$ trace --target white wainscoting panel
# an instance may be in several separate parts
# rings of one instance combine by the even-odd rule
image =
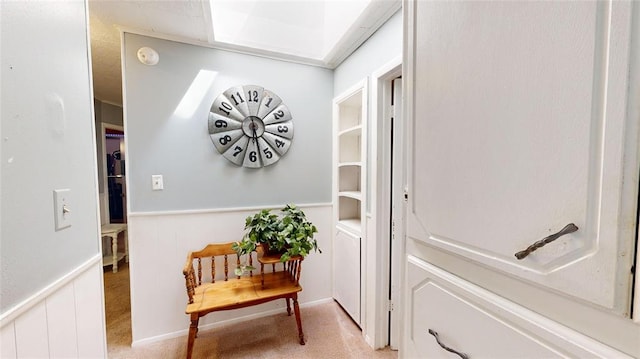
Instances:
[[[77,344],[77,333],[74,290],[73,285],[67,285],[50,296],[45,300],[48,331],[49,351],[50,357],[55,358],[73,358],[78,357]]]
[[[45,304],[44,301],[35,306],[15,320],[16,349],[18,358],[44,358],[49,357],[47,320]]]
[[[91,268],[86,271],[74,281],[75,303],[75,308],[77,320],[77,336],[78,358],[106,358],[106,334],[105,330],[106,326],[104,307],[103,269],[101,259],[97,265]]]
[[[186,335],[189,324],[189,318],[184,312],[187,301],[184,276],[182,272],[188,252],[201,249],[209,243],[220,243],[240,240],[242,236],[246,217],[260,209],[221,209],[220,210],[161,213],[130,213],[128,224],[132,313],[132,337],[134,346],[178,336]],[[332,297],[331,269],[332,257],[331,235],[332,209],[331,203],[318,205],[298,205],[306,214],[308,219],[315,224],[319,232],[316,236],[323,254],[313,253],[304,260],[301,283],[303,290],[298,297],[301,304],[315,302]],[[200,320],[200,330],[204,330],[223,321],[230,321],[249,316],[253,317],[268,314],[273,310],[286,308],[284,299],[257,306],[235,310],[213,313]],[[304,309],[301,317],[304,324]]]
[[[0,358],[7,359],[13,359],[17,358],[15,337],[14,321],[5,326],[0,329]]]
[[[101,254],[94,257],[49,287],[3,315],[0,334],[0,358],[106,358],[106,336],[103,295]]]

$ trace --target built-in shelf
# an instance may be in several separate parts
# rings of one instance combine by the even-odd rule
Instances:
[[[342,167],[338,167],[338,192],[361,192],[361,166],[344,166]]]
[[[337,221],[339,222],[345,220],[355,220],[360,221],[362,217],[362,210],[361,199],[351,196],[345,196],[339,195],[337,201]],[[361,232],[361,228],[357,230],[357,234]]]
[[[338,168],[349,167],[361,167],[362,165],[362,163],[360,162],[339,162],[337,166]]]
[[[358,200],[361,200],[362,196],[361,197],[361,192],[357,191],[342,191],[338,193],[338,196],[343,197],[347,197]]]
[[[360,275],[362,269],[360,261],[364,231],[362,221],[365,209],[366,149],[366,93],[367,85],[366,80],[361,82],[334,100],[334,136],[335,150],[333,167],[334,175],[334,216],[335,234],[333,238],[334,262],[334,291],[333,296],[347,312],[356,323],[360,324],[361,289],[362,283]]]
[[[359,89],[356,85],[353,91],[348,91],[345,95],[336,99],[334,112],[336,128],[334,135],[337,146],[337,161],[334,165],[336,188],[334,195],[336,199],[336,226],[346,229],[351,233],[358,236],[363,232],[361,220],[363,216],[363,197],[365,162],[365,118],[366,114],[365,99],[366,99],[364,81]]]
[[[362,125],[356,125],[358,126],[351,127],[344,130],[338,133],[339,138],[340,137],[355,136],[360,136],[362,131]]]
[[[338,229],[346,230],[346,231],[359,235],[361,232],[361,220],[357,218],[353,219],[343,219],[338,221],[336,225]]]
[[[350,162],[361,162],[362,160],[361,145],[362,141],[360,136],[340,136],[337,140],[339,149],[338,150],[338,159],[339,163]]]

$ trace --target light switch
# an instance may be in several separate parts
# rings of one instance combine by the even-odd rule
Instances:
[[[71,217],[71,210],[69,201],[70,193],[70,189],[59,189],[54,191],[54,207],[55,229],[60,230],[72,226]]]
[[[152,175],[152,189],[155,190],[163,190],[163,176],[161,175]]]

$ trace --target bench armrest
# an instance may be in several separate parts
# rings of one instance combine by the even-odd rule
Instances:
[[[196,282],[194,270],[193,265],[193,253],[189,253],[187,257],[187,261],[184,267],[183,272],[185,278],[185,282],[187,294],[189,299],[188,302],[190,304],[194,302],[193,297],[195,293]]]

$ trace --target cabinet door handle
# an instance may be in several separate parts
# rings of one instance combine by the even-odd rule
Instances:
[[[463,359],[469,359],[469,357],[466,353],[459,352],[443,344],[440,340],[437,332],[431,329],[428,329],[429,334],[431,334],[435,339],[438,345],[444,349],[445,350],[455,354],[459,356]]]
[[[574,223],[570,223],[558,232],[553,234],[538,241],[534,243],[524,250],[519,252],[515,253],[515,257],[519,260],[521,260],[528,256],[532,252],[554,241],[558,238],[566,234],[573,233],[579,229]]]

